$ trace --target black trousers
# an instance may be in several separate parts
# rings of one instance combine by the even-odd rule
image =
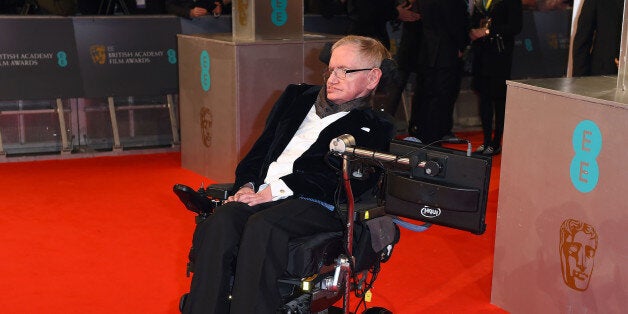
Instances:
[[[281,297],[278,290],[277,280],[284,274],[288,261],[288,242],[293,238],[327,232],[343,230],[344,226],[336,214],[319,204],[301,199],[289,199],[257,205],[252,207],[239,202],[228,203],[216,209],[213,215],[197,226],[193,238],[195,267],[189,296],[182,313],[274,313],[281,305]],[[233,298],[229,302],[229,294]]]
[[[460,90],[462,74],[462,64],[460,61],[456,66],[446,67],[429,67],[423,69],[421,83],[417,85],[412,102],[412,109],[410,123],[410,134],[420,139],[425,145],[441,139],[446,135],[451,133],[453,126],[453,110]]]
[[[480,114],[483,132],[483,143],[485,146],[490,145],[494,147],[501,147],[501,142],[504,128],[506,97],[506,77],[480,76],[475,76],[473,85],[479,96]],[[495,121],[495,126],[493,129],[493,118]]]

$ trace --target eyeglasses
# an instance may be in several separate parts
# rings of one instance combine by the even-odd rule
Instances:
[[[334,69],[329,69],[325,71],[324,76],[325,80],[326,80],[330,77],[332,73],[339,79],[346,79],[347,74],[355,72],[364,71],[368,71],[374,69],[374,68],[351,69],[342,68],[332,68]]]

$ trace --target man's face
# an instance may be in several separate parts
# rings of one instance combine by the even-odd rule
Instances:
[[[342,104],[351,100],[368,95],[377,85],[379,77],[372,72],[377,70],[367,70],[357,72],[347,73],[344,79],[338,77],[334,74],[329,75],[326,82],[327,94],[327,98],[336,104]],[[357,47],[352,44],[348,44],[334,48],[329,63],[329,69],[343,68],[346,69],[357,69],[370,68],[370,66],[361,58]]]
[[[595,240],[591,238],[591,236],[581,231],[577,231],[573,236],[574,237],[567,238],[562,248],[563,268],[563,274],[567,285],[576,290],[586,290],[589,284],[590,277],[593,269],[596,246]]]

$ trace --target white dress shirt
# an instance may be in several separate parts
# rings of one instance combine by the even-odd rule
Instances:
[[[302,123],[289,143],[276,161],[272,162],[269,167],[264,183],[260,186],[259,191],[260,191],[270,186],[273,201],[286,198],[294,194],[292,190],[279,178],[293,172],[293,167],[294,161],[302,155],[317,139],[321,131],[329,125],[347,114],[347,111],[340,112],[321,118],[316,113],[315,106],[312,107]]]

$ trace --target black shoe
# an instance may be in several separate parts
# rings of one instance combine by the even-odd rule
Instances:
[[[496,147],[489,145],[482,151],[482,154],[488,156],[493,156],[499,154],[501,151],[501,147]]]
[[[175,184],[173,187],[173,192],[176,194],[187,209],[200,215],[209,214],[213,212],[215,205],[211,200],[204,196],[200,193],[185,185],[181,184]]]

